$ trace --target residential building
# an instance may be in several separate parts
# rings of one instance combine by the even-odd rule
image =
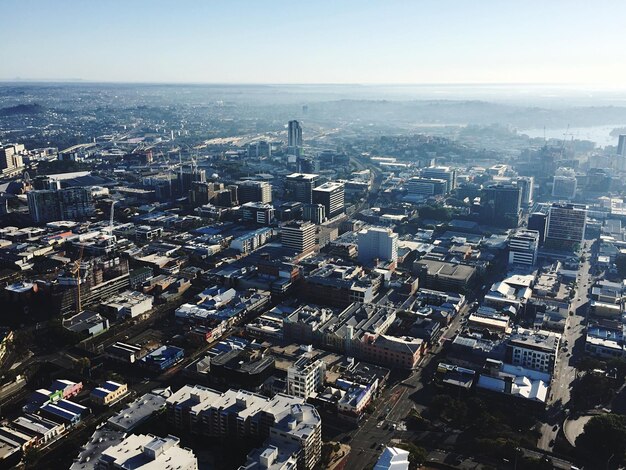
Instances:
[[[196,457],[190,449],[180,447],[180,439],[174,436],[161,437],[139,434],[130,434],[125,437],[122,442],[103,451],[96,465],[96,470],[113,470],[117,469],[124,470],[128,469],[141,470],[175,468],[181,470],[198,470],[198,463]]]
[[[186,385],[168,398],[166,404],[168,422],[176,428],[207,437],[216,436],[239,438],[266,439],[266,445],[273,445],[280,449],[295,446],[299,470],[312,470],[321,457],[321,419],[315,407],[304,403],[304,399],[279,393],[271,399],[246,390],[229,390],[223,393],[206,387]]]
[[[324,362],[320,359],[314,359],[311,355],[307,354],[298,359],[293,365],[288,368],[287,375],[287,393],[294,396],[303,398],[305,400],[315,395],[318,390],[324,385],[326,366]]]
[[[512,333],[507,342],[507,350],[506,355],[507,361],[514,365],[550,374],[552,374],[560,342],[561,335],[557,333],[539,330],[540,331],[527,330],[519,327]]]
[[[374,470],[409,470],[409,452],[403,449],[391,447],[386,447],[374,467]]]
[[[89,188],[77,187],[57,190],[34,190],[29,192],[27,196],[29,212],[35,223],[39,224],[59,220],[80,220],[91,216],[94,212],[93,197]]]
[[[293,120],[288,122],[288,151],[293,155],[299,156],[303,145],[302,128],[300,124],[297,120]]]
[[[575,173],[572,169],[566,168],[558,168],[553,181],[552,196],[559,199],[565,199],[570,200],[575,198],[577,187],[577,181]]]

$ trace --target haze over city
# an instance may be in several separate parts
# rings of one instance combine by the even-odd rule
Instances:
[[[626,467],[626,120],[625,3],[604,1],[333,1],[7,0],[1,2],[0,82],[0,469],[141,470],[573,470],[620,470]]]

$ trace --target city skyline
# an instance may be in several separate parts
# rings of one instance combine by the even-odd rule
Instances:
[[[135,82],[142,83],[308,84],[550,84],[591,85],[602,88],[623,87],[626,68],[618,59],[623,38],[620,20],[626,12],[626,5],[610,2],[592,5],[581,2],[531,2],[524,5],[487,1],[472,5],[457,1],[408,3],[404,2],[318,2],[314,5],[275,1],[267,2],[191,3],[182,8],[167,1],[110,2],[89,6],[73,1],[54,3],[37,0],[24,2],[8,1],[0,8],[5,18],[12,18],[5,28],[6,47],[0,49],[0,58],[10,66],[0,74],[0,80]]]

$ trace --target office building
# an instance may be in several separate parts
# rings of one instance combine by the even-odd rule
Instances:
[[[259,181],[245,181],[237,183],[237,194],[240,205],[249,202],[272,203],[272,187],[270,183]]]
[[[446,194],[456,188],[456,170],[450,167],[442,167],[430,167],[422,169],[421,174],[422,177],[428,179],[437,179],[446,181]]]
[[[521,215],[521,188],[513,185],[492,185],[483,189],[482,193],[481,202],[483,213],[488,222],[496,226],[507,228],[515,228],[519,226]]]
[[[315,246],[316,226],[312,223],[308,221],[294,221],[286,224],[281,227],[281,243],[284,247],[295,251],[298,253],[305,253],[311,251]]]
[[[577,181],[575,173],[571,168],[558,168],[553,181],[552,197],[571,200],[575,198],[577,187]]]
[[[587,218],[587,210],[585,205],[566,203],[553,203],[549,210],[547,221],[545,242],[552,247],[557,248],[570,248],[583,242]]]
[[[272,445],[281,450],[294,449],[299,470],[309,470],[314,468],[321,456],[321,418],[313,405],[306,404],[302,398],[279,393],[271,399],[245,390],[231,390],[221,392],[197,385],[193,386],[186,385],[166,400],[166,410],[168,422],[176,428],[201,436],[210,437],[229,437],[239,439],[265,439],[265,445]]]
[[[622,156],[626,157],[626,134],[620,134],[618,140],[617,155]]]
[[[0,145],[0,172],[5,176],[16,174],[20,172],[24,167],[23,160],[23,155],[26,150],[23,144]]]
[[[333,182],[328,182],[313,189],[313,204],[321,204],[325,207],[326,217],[331,219],[344,212],[344,187],[343,183]]]
[[[89,188],[77,187],[58,190],[35,190],[28,193],[27,197],[30,215],[36,223],[43,223],[61,220],[79,220],[87,218],[93,214],[94,208],[92,194]]]
[[[289,201],[295,201],[305,203],[312,203],[313,191],[319,180],[319,176],[315,174],[293,173],[293,174],[286,176],[285,183],[286,196]]]
[[[325,213],[325,207],[320,204],[306,204],[302,206],[302,218],[313,223],[317,225],[321,224],[326,220]]]
[[[509,238],[509,264],[519,264],[531,266],[534,266],[536,262],[539,243],[539,232],[531,230],[519,230]]]
[[[517,186],[521,188],[521,204],[523,208],[527,208],[531,207],[534,201],[534,176],[520,176],[515,178],[514,182]]]
[[[531,213],[528,220],[528,229],[531,230],[539,232],[539,244],[543,245],[545,239],[545,235],[547,222],[547,214],[540,212]]]
[[[271,144],[266,141],[257,141],[259,142],[250,143],[248,146],[248,157],[253,158],[261,158],[265,157],[269,158],[272,154],[271,149]]]
[[[296,155],[300,155],[300,150],[303,145],[302,128],[300,124],[297,120],[293,120],[288,122],[288,147],[291,153]]]
[[[370,263],[374,260],[393,261],[397,260],[398,246],[398,235],[388,228],[374,227],[369,227],[358,232],[358,258],[361,263]]]
[[[202,169],[198,169],[194,167],[190,167],[182,168],[181,170],[177,175],[177,186],[176,190],[182,195],[187,194],[192,188],[193,183],[199,182],[204,184],[206,181],[206,171]]]
[[[175,468],[181,470],[197,470],[198,466],[197,459],[191,450],[180,446],[180,439],[174,436],[160,437],[151,435],[129,434],[118,444],[105,449],[95,465],[98,470],[125,470],[130,469],[139,470]]]
[[[434,179],[414,177],[407,180],[406,187],[409,195],[432,196],[445,194],[447,191],[448,181],[441,179]]]
[[[246,223],[253,223],[263,225],[269,225],[273,223],[275,216],[275,208],[270,204],[258,202],[249,202],[241,205],[241,213],[242,221]]]
[[[315,360],[309,353],[299,358],[292,366],[288,368],[287,377],[287,394],[306,399],[313,396],[323,387],[325,379],[326,365],[321,359]]]

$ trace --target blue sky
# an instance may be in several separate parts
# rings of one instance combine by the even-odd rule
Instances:
[[[279,1],[269,0],[177,0],[0,0],[0,18],[4,19],[0,45],[0,79],[78,79],[102,81],[232,83],[562,83],[626,88],[626,1],[499,0],[348,1],[304,0]]]

